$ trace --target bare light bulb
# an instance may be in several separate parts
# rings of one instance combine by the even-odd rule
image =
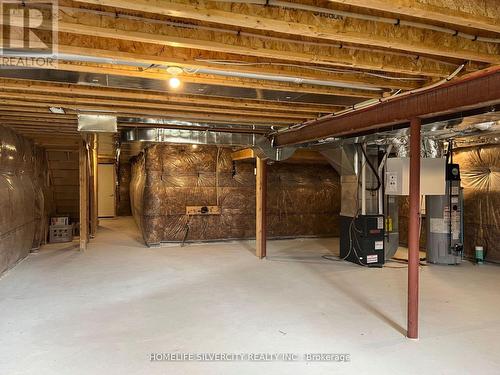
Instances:
[[[169,79],[169,85],[171,88],[176,89],[181,85],[181,81],[176,77],[173,77]]]

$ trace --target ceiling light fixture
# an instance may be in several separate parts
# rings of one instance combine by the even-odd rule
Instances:
[[[52,113],[57,114],[65,114],[65,112],[63,108],[59,107],[49,107],[49,111]]]
[[[180,79],[176,76],[183,72],[183,69],[181,67],[173,66],[167,66],[166,70],[168,74],[172,75],[172,76],[169,80],[169,84],[170,88],[175,89],[179,88],[181,84],[181,83]]]
[[[169,85],[172,89],[176,89],[180,87],[181,83],[181,81],[176,77],[171,77],[169,80]]]

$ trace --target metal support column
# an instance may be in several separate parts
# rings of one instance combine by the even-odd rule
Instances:
[[[419,293],[419,250],[420,206],[420,164],[421,156],[420,152],[421,136],[421,122],[420,118],[412,118],[410,128],[410,175],[409,198],[408,248],[408,306],[407,329],[407,337],[414,339],[418,338],[418,315]]]

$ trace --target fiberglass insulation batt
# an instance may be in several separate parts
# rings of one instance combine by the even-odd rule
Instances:
[[[198,146],[195,150],[190,146],[157,144],[150,147],[133,160],[130,189],[132,213],[142,232],[145,242],[149,245],[167,241],[195,241],[250,238],[255,237],[255,161],[242,161],[232,162],[230,148],[218,148],[214,146]],[[340,182],[337,172],[328,164],[294,164],[281,162],[268,165],[268,189],[267,204],[268,238],[308,236],[337,236],[340,205]],[[186,215],[186,206],[217,205],[217,200],[221,209],[221,215]]]

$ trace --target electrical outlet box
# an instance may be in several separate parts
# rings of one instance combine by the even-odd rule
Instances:
[[[420,195],[445,195],[446,178],[445,174],[446,170],[446,158],[422,158],[420,169]],[[409,195],[409,158],[388,158],[386,164],[385,195]]]
[[[220,206],[186,206],[186,214],[189,215],[219,215],[221,214],[221,210]]]

